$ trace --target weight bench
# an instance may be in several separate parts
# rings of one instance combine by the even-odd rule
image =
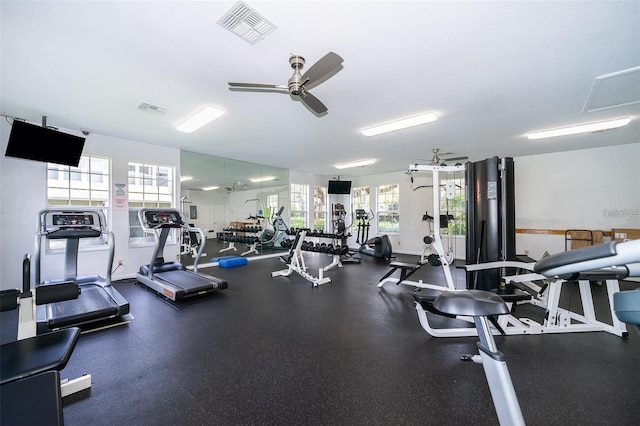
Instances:
[[[79,338],[80,328],[72,327],[2,344],[0,348],[0,394],[2,394],[0,412],[0,424],[7,425],[27,424],[48,425],[63,425],[62,397],[75,391],[65,393],[61,387],[60,372],[66,366]],[[84,382],[84,377],[65,383],[65,385],[77,386],[77,381]]]
[[[417,271],[421,266],[421,264],[416,264],[401,262],[390,262],[389,265],[392,269],[389,271],[379,280],[378,287],[382,287],[386,281],[395,281],[396,285],[407,279]],[[394,279],[387,280],[394,272],[399,269],[401,270],[400,277],[398,280]]]
[[[0,386],[32,375],[53,370],[59,371],[65,368],[80,336],[80,328],[72,327],[2,344],[0,348],[0,358],[1,362],[0,377]]]

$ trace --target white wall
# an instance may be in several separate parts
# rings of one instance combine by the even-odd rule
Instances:
[[[516,216],[516,227],[536,229],[583,229],[609,231],[613,228],[640,228],[640,143],[592,149],[515,158]],[[518,254],[528,250],[532,258],[539,259],[545,252],[554,253],[565,250],[565,236],[550,235],[516,234],[516,243]]]
[[[17,288],[22,286],[21,267],[23,255],[30,252],[33,258],[35,237],[37,226],[38,212],[46,207],[46,163],[5,157],[4,154],[10,131],[10,125],[3,120],[0,124],[2,154],[0,161],[0,186],[1,190],[0,225],[0,289]],[[86,140],[83,154],[108,157],[112,159],[112,183],[127,183],[128,161],[145,162],[175,167],[177,177],[180,171],[180,150],[90,133]],[[122,259],[124,263],[113,275],[114,280],[135,276],[140,265],[149,263],[153,250],[151,246],[140,248],[130,248],[128,244],[128,210],[112,210],[110,217],[112,230],[115,235],[115,260]],[[106,251],[79,253],[78,275],[106,275],[108,257]],[[41,274],[42,279],[54,279],[63,277],[63,254],[45,254],[43,248]],[[164,258],[173,259],[179,254],[179,247],[175,245],[167,245]],[[80,133],[71,130],[59,129],[68,133],[79,135]],[[179,181],[175,190],[178,198]]]
[[[640,228],[640,143],[601,148],[515,158],[516,228],[553,229],[598,229],[609,231],[613,228]],[[2,155],[0,161],[0,289],[21,287],[21,263],[25,253],[33,254],[37,215],[46,205],[46,163],[9,158]],[[423,188],[413,191],[416,186],[432,184],[428,175],[414,175],[413,185],[404,170],[380,175],[351,178],[342,176],[343,180],[352,180],[354,186],[400,183],[400,234],[390,236],[395,253],[421,254],[424,245],[421,239],[429,233],[428,224],[421,219],[425,211],[433,212],[431,189]],[[127,183],[127,161],[137,161],[174,166],[178,176],[180,168],[180,150],[95,134],[87,136],[84,154],[111,157],[113,183]],[[128,244],[128,210],[113,210],[111,227],[116,237],[116,258],[125,261],[113,276],[114,280],[135,276],[140,265],[149,263],[152,247],[130,248]],[[532,258],[540,258],[545,251],[552,253],[564,251],[564,236],[517,234],[516,241],[518,254],[528,250]],[[244,203],[247,199],[256,198],[259,194],[249,191],[229,193],[229,216],[219,220],[224,221],[242,220],[255,212],[255,203]],[[106,253],[82,253],[78,274],[104,274],[106,267]],[[42,279],[62,277],[62,254],[53,254],[43,259]],[[325,186],[330,177],[290,171],[289,182]],[[220,205],[208,198],[201,198],[197,191],[192,191],[188,196],[196,205],[211,206]],[[0,125],[3,154],[6,149],[10,126],[3,120]],[[289,217],[288,187],[280,192],[280,203],[285,206],[285,218]],[[460,239],[453,245],[456,258],[464,259],[464,240]],[[179,246],[166,246],[165,258],[172,259],[179,254]],[[351,247],[355,247],[356,230],[352,229]],[[378,233],[374,222],[369,236]],[[177,188],[175,205],[179,207],[179,188]],[[350,210],[348,198],[342,203]],[[374,196],[371,208],[376,211]]]
[[[600,148],[514,158],[515,180],[516,228],[547,230],[585,229],[609,231],[613,228],[640,228],[640,143]],[[344,180],[352,180],[354,186],[372,186],[371,210],[376,211],[375,189],[377,185],[398,183],[400,187],[400,235],[389,235],[395,253],[421,254],[424,247],[422,238],[430,233],[428,223],[421,220],[425,212],[433,213],[432,188],[413,188],[432,184],[429,173],[413,173],[414,183],[404,171],[378,175],[359,177],[340,176]],[[531,257],[539,259],[545,251],[552,253],[564,251],[564,235],[516,234],[516,250],[519,255],[528,252]],[[329,177],[317,176],[291,171],[290,176],[291,183],[315,185],[326,185]],[[456,259],[465,259],[465,243],[463,238],[455,238],[451,241],[444,238],[445,251],[450,245]],[[357,247],[354,228],[349,243],[351,247]],[[371,237],[377,235],[376,224],[373,220],[370,232]],[[350,210],[348,197],[344,206]]]

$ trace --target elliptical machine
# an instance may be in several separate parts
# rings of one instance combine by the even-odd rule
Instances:
[[[289,239],[287,232],[289,228],[282,218],[282,213],[284,209],[283,205],[273,216],[271,222],[272,229],[265,229],[260,236],[260,244],[262,248],[287,248],[283,243],[284,241]]]
[[[387,235],[378,236],[369,239],[369,234],[370,224],[373,219],[373,212],[371,212],[371,219],[368,213],[363,209],[356,209],[356,216],[358,233],[356,241],[357,244],[361,244],[359,250],[360,253],[371,256],[377,259],[391,260],[392,256],[392,245]]]

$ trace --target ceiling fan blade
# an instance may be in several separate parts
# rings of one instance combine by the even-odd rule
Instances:
[[[462,156],[458,157],[453,157],[450,158],[448,157],[443,160],[450,161],[464,160],[468,159],[468,156]]]
[[[288,86],[280,85],[265,84],[247,83],[242,83],[228,82],[229,86],[233,87],[254,88],[276,89],[288,89]]]
[[[314,96],[305,90],[299,96],[300,100],[313,111],[318,114],[322,114],[328,111],[327,107],[319,100]]]
[[[333,75],[333,72],[337,72],[344,59],[333,52],[329,52],[309,68],[302,76],[300,81],[304,83],[305,87],[309,89],[321,83]]]

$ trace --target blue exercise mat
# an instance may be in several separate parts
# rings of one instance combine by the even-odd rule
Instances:
[[[224,268],[228,268],[238,266],[246,265],[249,261],[245,258],[241,257],[233,257],[235,258],[223,259],[219,262],[219,266]]]
[[[221,260],[235,258],[238,256],[227,255],[229,256],[224,256],[211,258],[211,262],[220,262]]]

